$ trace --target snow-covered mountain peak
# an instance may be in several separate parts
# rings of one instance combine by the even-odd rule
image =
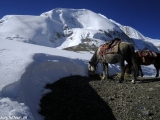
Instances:
[[[129,26],[125,26],[120,24],[121,23],[118,23],[115,21],[111,19],[110,19],[112,22],[119,26],[122,31],[131,38],[144,40],[145,38],[146,40],[146,37],[140,33],[140,32]]]
[[[109,40],[114,39],[112,38],[118,37],[123,40],[129,42],[134,43],[133,41],[134,39],[139,40],[143,40],[143,42],[146,40],[151,40],[149,39],[148,39],[139,32],[136,30],[128,26],[124,26],[118,23],[113,20],[109,19],[105,16],[99,13],[96,13],[90,10],[84,9],[76,9],[60,8],[56,8],[46,12],[42,13],[40,16],[22,15],[7,15],[3,17],[0,21],[0,38],[6,39],[9,40],[13,40],[40,45],[50,47],[59,48],[61,49],[69,47],[78,45],[82,43],[88,43],[89,45],[93,45],[97,46],[104,43]],[[86,40],[88,41],[89,39],[89,44]]]
[[[111,22],[108,18],[100,16],[100,15],[93,12],[89,10],[85,9],[70,9],[58,8],[41,14],[41,16],[46,16],[52,18],[50,19],[55,19],[59,22],[63,24],[67,24],[69,28],[77,28],[94,29],[96,30],[101,29],[105,30],[112,29],[112,30],[115,29],[119,30],[119,27],[115,24]]]

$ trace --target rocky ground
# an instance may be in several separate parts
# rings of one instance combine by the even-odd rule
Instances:
[[[38,112],[44,116],[45,116],[45,120],[103,120],[160,120],[160,79],[150,78],[141,78],[143,82],[136,81],[136,84],[131,84],[130,79],[126,78],[126,80],[122,83],[117,83],[117,81],[112,78],[110,81],[104,81],[100,80],[100,77],[96,76],[91,78],[87,77],[79,76],[68,76],[70,77],[63,78],[52,84],[49,84],[45,87],[52,90],[52,92],[46,94],[41,100],[40,106],[42,111]]]

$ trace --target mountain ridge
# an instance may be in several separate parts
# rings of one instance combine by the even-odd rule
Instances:
[[[60,8],[56,8],[46,12],[45,12],[39,15],[41,16],[21,15],[7,15],[0,19],[0,31],[1,37],[10,40],[15,40],[28,43],[40,45],[50,47],[62,49],[86,43],[85,39],[90,39],[90,43],[87,44],[94,44],[95,46],[99,46],[99,45],[104,43],[109,40],[114,39],[112,38],[118,37],[124,41],[126,41],[135,44],[135,40],[139,40],[141,49],[150,49],[150,47],[146,47],[145,43],[146,45],[151,47],[155,46],[153,51],[158,51],[157,46],[160,46],[160,44],[159,40],[157,40],[158,44],[152,46],[151,43],[153,39],[146,37],[139,32],[133,28],[129,26],[124,26],[111,19],[109,19],[105,16],[99,13],[94,13],[93,11],[85,9],[76,9]],[[97,44],[95,44],[95,40]],[[138,46],[137,49],[139,49]],[[134,45],[137,46],[139,45]]]

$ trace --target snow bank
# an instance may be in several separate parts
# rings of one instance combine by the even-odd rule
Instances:
[[[6,40],[1,40],[0,51],[0,66],[1,68],[0,72],[1,76],[0,82],[1,82],[0,100],[1,106],[4,110],[3,112],[0,112],[0,116],[5,116],[9,117],[13,115],[21,117],[28,116],[28,119],[32,120],[33,118],[37,120],[41,120],[43,118],[38,114],[39,106],[39,101],[45,91],[44,86],[48,83],[52,83],[59,79],[59,78],[71,75],[80,75],[87,76],[87,64],[88,60],[91,56],[88,54],[80,54],[72,52],[60,50],[52,48],[44,47],[35,45],[27,44],[19,42]]]

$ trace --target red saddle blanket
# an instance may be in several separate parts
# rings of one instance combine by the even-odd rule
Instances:
[[[149,50],[142,50],[138,51],[139,58],[140,57],[157,57],[157,53],[153,51]]]
[[[116,45],[117,45],[121,44],[119,43],[123,41],[119,40],[112,40],[102,45],[99,52],[100,55],[112,53],[118,52],[118,45],[116,49]]]

